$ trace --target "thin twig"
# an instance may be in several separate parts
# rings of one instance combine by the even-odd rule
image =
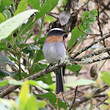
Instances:
[[[50,12],[49,14],[48,12],[48,15],[54,17],[56,19],[60,18],[58,17],[60,16],[56,13],[54,13]]]
[[[98,7],[97,10],[98,13],[97,18],[98,25],[100,34],[101,34],[101,37],[103,37],[103,32],[101,26],[100,18],[100,14],[99,7],[100,9],[99,4],[99,0],[98,0],[97,7]],[[105,45],[105,41],[103,40],[104,45]]]
[[[70,110],[72,110],[73,106],[74,106],[77,94],[78,86],[76,86],[75,90],[75,94],[71,105],[69,109]]]
[[[88,46],[80,50],[72,56],[73,59],[79,55],[83,52],[87,50],[97,43],[103,40],[104,39],[106,39],[110,37],[110,32],[109,34],[95,41]]]
[[[110,51],[110,48],[105,48],[98,50],[90,54],[84,56],[80,58],[78,58],[79,60],[89,58],[99,55],[108,51]]]
[[[99,12],[100,8],[100,1],[98,0],[97,7],[98,7],[97,10],[98,14],[97,19],[99,30],[100,33],[102,38],[103,38],[103,31],[102,31],[100,19],[100,10]],[[103,39],[102,41],[103,43],[103,45],[106,49],[106,46],[105,39]],[[110,52],[108,50],[107,52],[110,57]]]
[[[100,61],[106,60],[110,59],[110,56],[106,56],[102,57],[99,56],[99,58],[93,58],[95,59],[90,58],[82,59],[75,58],[77,59],[71,59],[71,62],[75,62],[81,64],[89,64],[94,63]]]
[[[89,5],[87,4],[91,1],[89,0],[85,3],[85,4],[80,7],[77,12],[79,13],[86,5]]]
[[[75,105],[76,106],[80,106],[80,104],[84,103],[92,99],[92,98],[96,99],[95,98],[108,97],[107,94],[102,94],[105,90],[109,89],[109,86],[105,86],[107,85],[104,86],[101,88],[93,92],[93,95],[90,97],[83,97],[79,98],[79,100],[75,102],[74,106]]]
[[[100,72],[103,66],[104,66],[107,61],[106,59],[101,65],[99,68],[99,70]]]

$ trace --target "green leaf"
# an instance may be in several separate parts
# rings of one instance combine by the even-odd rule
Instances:
[[[40,80],[47,84],[52,84],[53,82],[51,75],[51,73],[47,73],[49,74],[44,74],[46,75],[42,76],[36,80]]]
[[[70,41],[69,39],[68,44],[69,48],[73,46],[71,45],[74,45],[78,38],[85,35],[82,31],[81,32],[77,26],[72,30],[72,35]],[[81,27],[81,25],[78,26]]]
[[[109,85],[110,85],[110,72],[101,72],[101,78],[104,82],[105,83]]]
[[[53,93],[56,89],[56,86],[55,81],[53,84],[49,85],[49,90],[53,91]]]
[[[5,78],[3,77],[11,75],[11,72],[10,72],[0,69],[0,78]]]
[[[17,80],[21,80],[21,76],[23,78],[25,78],[29,76],[26,72],[20,72],[22,73],[17,72],[14,72],[10,73],[10,76],[15,79]],[[19,82],[18,85],[20,84]]]
[[[46,23],[47,22],[50,23],[55,21],[56,19],[53,17],[48,15],[44,17],[46,18],[44,19]]]
[[[69,81],[66,85],[66,86],[71,87],[75,86],[73,87],[78,86],[87,85],[95,83],[96,82],[92,80],[84,79],[74,80],[73,78],[69,78]]]
[[[7,48],[6,43],[2,42],[0,42],[0,51],[3,50],[5,50]]]
[[[28,0],[29,5],[31,5],[31,7],[39,10],[40,8],[40,0]]]
[[[37,99],[37,105],[36,103],[37,108],[35,109],[39,109],[38,110],[45,107],[46,103],[45,101],[38,101]],[[34,108],[33,110],[35,110]]]
[[[45,101],[40,101],[36,100],[35,96],[32,95],[28,98],[27,103],[25,106],[26,106],[25,109],[28,110],[38,110],[45,107],[46,103]],[[30,106],[31,105],[33,106]]]
[[[44,4],[43,4],[39,10],[39,12],[36,17],[39,18],[42,16],[43,16],[49,12],[57,5],[59,0],[45,0]]]
[[[0,81],[0,87],[2,87],[8,85],[8,80],[3,80],[5,81]]]
[[[97,10],[96,9],[89,11],[85,11],[82,16],[81,18],[83,23],[84,22],[83,24],[87,25],[85,26],[89,25],[96,20],[97,12]]]
[[[44,107],[46,104],[46,102],[44,101],[38,101],[37,102],[36,97],[29,93],[29,84],[30,84],[34,85],[38,83],[32,80],[29,81],[25,81],[22,86],[19,97],[19,103],[20,101],[19,106],[19,110],[39,110],[39,109]]]
[[[12,4],[12,0],[0,0],[0,12],[2,12],[5,8],[10,6]]]
[[[90,11],[85,11],[82,15],[81,20],[81,24],[80,24],[73,29],[72,32],[71,40],[68,41],[68,47],[71,48],[75,43],[78,39],[82,39],[78,41],[80,41],[85,38],[86,34],[85,35],[85,31],[86,33],[90,31],[90,26],[96,19],[97,14],[97,10],[92,10]]]
[[[65,110],[67,110],[67,106],[66,103],[55,97],[57,96],[51,92],[43,94],[38,94],[37,96],[41,98],[44,98],[45,100],[45,98],[49,100],[49,101],[53,106],[57,108],[57,107],[62,108]],[[58,102],[59,103],[56,103],[56,99]],[[58,104],[58,105],[57,106],[57,104]]]
[[[22,81],[10,80],[9,79],[9,84],[14,85],[22,85],[24,83]]]
[[[28,20],[30,16],[34,14],[37,10],[31,9],[26,11],[25,11],[15,16],[0,24],[0,40],[3,39],[7,38],[10,34],[24,23]]]
[[[31,80],[29,80],[29,84],[34,86],[38,86],[37,81]]]
[[[38,72],[46,68],[48,66],[46,64],[36,63],[34,63],[31,68],[31,72],[34,73]]]
[[[40,101],[36,100],[36,97],[32,95],[30,95],[25,106],[25,110],[40,110],[40,109],[45,107],[46,103],[45,101]],[[33,106],[30,106],[31,105]]]
[[[30,34],[32,33],[28,31],[32,30],[33,26],[35,23],[33,20],[33,17],[29,19],[27,23],[27,24],[22,25],[22,27],[20,27],[19,31],[19,35],[22,35],[20,36],[25,35],[23,34],[28,32],[30,33],[26,36],[28,37],[22,38],[20,38],[24,41],[25,40],[26,41],[29,37],[30,39]],[[20,42],[19,47],[21,44]],[[26,45],[25,43],[24,45]]]
[[[4,21],[5,21],[5,17],[1,12],[0,14],[0,23]]]
[[[56,101],[56,95],[51,92],[43,94],[37,94],[37,96],[41,98],[45,98],[48,99],[51,104],[55,106],[56,104],[55,105]]]
[[[36,103],[36,99],[32,94],[28,99],[26,104],[25,107],[26,105],[25,109],[28,110],[36,110],[37,106]],[[31,105],[33,106],[30,106]]]
[[[37,43],[43,45],[45,40],[45,37],[42,37],[41,39],[40,37]],[[36,38],[35,39],[35,40],[39,38],[38,37]]]
[[[46,89],[50,87],[42,81],[39,81],[29,80],[29,84],[35,86],[42,87],[40,88]]]
[[[25,11],[28,5],[27,0],[21,0],[19,4],[18,5],[16,12],[15,10],[15,15],[21,12]],[[36,0],[36,1],[37,1],[38,0]]]
[[[33,59],[34,57],[35,61],[34,61],[35,62],[35,61],[40,61],[36,59],[41,59],[42,58],[43,54],[42,54],[42,50],[39,50],[39,47],[37,45],[31,44],[26,46],[23,50],[24,53],[29,54],[29,58],[32,58]],[[35,54],[35,50],[37,53]],[[20,46],[21,46],[21,43]],[[35,56],[35,55],[37,55]]]
[[[44,59],[43,53],[41,49],[36,52],[36,56],[34,58],[34,62],[37,62],[43,59]]]
[[[68,65],[67,68],[68,69],[74,72],[79,72],[81,70],[81,66],[79,65],[75,65],[77,64],[73,65]]]
[[[25,110],[25,106],[28,100],[27,100],[29,97],[29,82],[27,81],[25,81],[22,86],[20,91],[19,100],[20,103],[19,104],[20,110]]]

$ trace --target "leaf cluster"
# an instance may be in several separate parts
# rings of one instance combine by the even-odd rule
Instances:
[[[35,80],[31,80],[25,81],[23,83],[23,79],[36,73],[44,69],[48,66],[48,63],[45,63],[44,58],[42,51],[42,47],[46,36],[45,31],[46,33],[46,23],[48,24],[51,22],[55,21],[56,19],[49,15],[48,14],[54,9],[58,8],[57,6],[59,2],[59,0],[20,0],[19,2],[16,0],[0,0],[0,53],[3,52],[6,54],[4,56],[0,54],[0,77],[2,81],[0,82],[0,86],[2,87],[10,85],[19,85],[21,86],[20,91],[15,101],[12,100],[0,99],[0,110],[39,110],[46,107],[50,106],[55,109],[56,108],[62,108],[66,110],[67,110],[68,106],[68,104],[57,98],[54,92],[55,90],[55,83],[53,79],[53,77],[50,73],[40,77]],[[90,11],[84,11],[82,15],[81,16],[81,22],[72,29],[72,35],[71,39],[68,43],[68,48],[72,48],[77,41],[80,42],[86,38],[86,33],[91,31],[90,25],[95,21],[96,21],[97,12],[96,10],[92,10]],[[92,80],[83,79],[81,79],[77,81],[73,81],[77,83],[72,83],[69,85],[65,86],[66,89],[70,88],[74,86],[79,86],[93,84],[96,82]],[[67,66],[67,70],[74,72],[78,75],[80,70],[81,70],[82,66],[77,64]],[[105,83],[109,84],[109,80],[108,76],[110,76],[109,73],[104,73],[102,74],[102,78]],[[36,93],[38,94],[33,95],[34,93],[32,87],[36,86],[40,92]],[[62,8],[67,2],[67,0],[62,1]],[[8,76],[12,78],[13,79],[5,80],[3,79],[7,76]],[[39,89],[40,87],[41,91]]]

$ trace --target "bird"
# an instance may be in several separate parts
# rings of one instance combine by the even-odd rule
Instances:
[[[65,61],[67,54],[66,48],[68,33],[62,29],[60,28],[54,28],[50,30],[49,31],[47,34],[46,39],[43,46],[43,53],[45,58],[48,62],[48,63],[52,65],[55,64],[63,63]],[[64,91],[63,81],[63,77],[65,73],[65,66],[63,67],[58,67],[58,69],[54,71],[56,76],[56,94],[63,93]]]

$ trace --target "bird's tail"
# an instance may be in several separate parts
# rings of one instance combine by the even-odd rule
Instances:
[[[64,74],[65,70],[65,67],[59,67],[58,70],[55,71],[56,77],[56,94],[59,94],[60,92],[64,92],[64,88],[63,83],[64,82],[63,79]]]

